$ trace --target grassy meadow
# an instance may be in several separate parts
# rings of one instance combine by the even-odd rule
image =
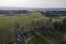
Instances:
[[[0,16],[0,44],[8,44],[8,42],[9,42],[13,39],[15,38],[14,30],[15,28],[15,21],[17,21],[20,25],[22,27],[27,28],[25,27],[33,21],[36,21],[41,19],[45,20],[45,21],[49,19],[49,17],[44,16],[39,13],[40,12],[34,12],[36,13],[31,13],[21,16]],[[39,36],[38,37],[31,40],[30,40],[29,44],[42,44],[46,42],[46,44],[56,44],[56,40],[54,39],[55,38],[51,39],[47,36],[43,36],[45,35],[41,36],[43,35]],[[60,21],[66,17],[64,16],[62,17],[61,15],[60,18],[52,18],[52,20],[53,22],[58,21]],[[25,31],[27,30],[26,28]]]

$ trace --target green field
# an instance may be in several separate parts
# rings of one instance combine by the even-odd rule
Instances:
[[[34,13],[30,13],[29,16],[27,13],[24,17],[24,15],[22,16],[0,16],[0,44],[8,44],[8,42],[9,42],[14,38],[15,38],[14,30],[15,28],[15,21],[17,21],[20,25],[22,27],[27,28],[25,27],[29,25],[27,24],[29,24],[33,21],[36,21],[41,19],[45,20],[45,21],[49,19],[50,18],[42,15],[38,12],[39,13],[36,12]],[[49,42],[45,44],[56,44],[56,41],[54,40],[50,40],[50,38],[45,36],[40,36],[36,38],[31,40],[30,43],[31,44],[43,44],[45,42]],[[53,18],[53,22],[56,21],[61,21],[64,17],[65,19],[65,15],[63,18],[62,16],[58,19]],[[24,30],[26,31],[27,29]]]

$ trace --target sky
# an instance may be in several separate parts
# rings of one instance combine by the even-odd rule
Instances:
[[[66,0],[0,0],[0,7],[26,7],[39,8],[66,8]]]

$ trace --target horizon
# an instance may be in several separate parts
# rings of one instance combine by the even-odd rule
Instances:
[[[0,10],[24,10],[35,11],[55,11],[53,10],[60,11],[66,11],[66,8],[33,8],[21,7],[0,7]]]

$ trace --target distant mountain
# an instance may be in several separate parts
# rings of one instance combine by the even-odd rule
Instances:
[[[66,11],[66,8],[29,8],[17,7],[0,7],[0,10],[24,10],[35,11],[56,11],[54,10],[59,11]]]

